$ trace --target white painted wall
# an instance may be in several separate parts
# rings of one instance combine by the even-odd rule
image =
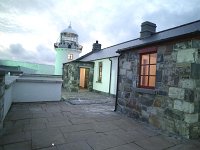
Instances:
[[[11,106],[12,102],[12,91],[13,87],[11,85],[9,88],[5,90],[4,99],[4,115],[3,117],[4,119],[7,114]]]
[[[19,76],[15,76],[5,75],[5,85],[6,85],[4,97],[4,117],[3,115],[4,119],[7,114],[11,106],[13,97],[12,93],[13,89],[13,85],[15,84],[15,81],[18,77],[19,79]]]
[[[93,89],[99,91],[107,93],[109,93],[109,89],[110,75],[110,65],[111,63],[109,59],[101,59],[103,60],[98,60],[94,61],[95,65],[94,63],[94,72],[93,85]],[[99,65],[99,64],[99,62],[102,62],[102,82],[98,82]]]
[[[112,72],[111,82],[111,86],[110,93],[114,95],[116,95],[117,81],[117,76],[118,70],[117,72],[118,68],[118,57],[113,57],[112,59],[111,57],[112,63],[112,70],[111,74]]]
[[[68,54],[73,54],[73,60],[77,59],[78,58],[81,51],[76,50],[76,49],[60,48],[56,48],[56,56],[55,69],[55,73],[53,74],[58,75],[62,75],[63,63],[65,63],[70,61],[72,60],[68,60]]]
[[[93,85],[93,89],[99,91],[107,93],[109,93],[110,76],[110,72],[111,62],[108,57],[107,59],[103,59],[94,61],[95,65],[94,66],[94,72]],[[113,57],[112,59],[111,57],[112,63],[111,81],[110,94],[116,95],[117,78],[117,73],[118,59],[117,57]],[[102,82],[100,83],[99,84],[98,79],[99,67],[98,69],[99,62],[102,62]]]
[[[62,81],[61,77],[57,76],[52,76],[48,75],[48,76],[37,75],[33,76],[33,75],[13,76],[7,75],[5,77],[5,87],[6,85],[4,96],[4,104],[3,121],[7,114],[12,104],[12,102],[28,102],[47,101],[60,101],[61,99],[61,91]],[[2,125],[1,123],[0,126]]]
[[[12,96],[13,94],[13,102],[28,102],[47,101],[60,101],[61,99],[61,92],[62,80],[60,79],[45,77],[22,77],[18,79],[17,78],[15,85],[14,83],[13,91]]]

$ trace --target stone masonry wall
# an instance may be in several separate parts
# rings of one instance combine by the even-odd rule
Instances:
[[[123,112],[132,117],[140,119],[146,121],[155,126],[162,129],[178,134],[187,138],[196,138],[200,137],[200,65],[200,40],[196,39],[197,40],[189,40],[182,42],[178,42],[157,47],[157,61],[156,84],[156,89],[149,89],[137,88],[139,79],[138,74],[139,59],[139,55],[137,50],[122,53],[119,59],[119,65],[118,96],[118,104],[117,109]]]
[[[3,115],[4,111],[4,98],[5,86],[5,82],[4,75],[0,75],[0,134],[1,136],[1,131],[3,128],[3,117],[4,113]]]
[[[74,92],[78,92],[79,88],[80,74],[80,67],[90,68],[89,69],[89,79],[88,90],[91,91],[93,90],[93,80],[94,68],[94,64],[90,62],[89,63],[85,62],[69,62],[64,65],[63,76],[63,87],[67,90],[65,91]]]

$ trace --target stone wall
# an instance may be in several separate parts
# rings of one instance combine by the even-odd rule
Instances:
[[[119,59],[119,63],[118,96],[118,104],[117,109],[123,112],[132,117],[140,119],[146,121],[155,126],[162,129],[178,134],[187,138],[196,138],[200,137],[200,115],[199,117],[200,109],[200,40],[196,39],[197,40],[188,40],[183,42],[179,42],[157,46],[157,61],[156,84],[156,89],[149,89],[137,88],[139,79],[138,74],[139,59],[139,55],[137,50],[129,51],[121,54]]]
[[[93,81],[94,67],[94,63],[92,62],[69,62],[64,65],[63,74],[63,86],[65,90],[66,88],[66,91],[73,92],[78,92],[79,88],[80,74],[80,67],[85,68],[89,68],[89,77],[88,90],[91,91],[93,90]]]
[[[0,73],[0,134],[1,136],[1,131],[3,128],[3,121],[4,113],[3,115],[4,111],[4,100],[5,86],[5,80],[4,75],[1,75]]]

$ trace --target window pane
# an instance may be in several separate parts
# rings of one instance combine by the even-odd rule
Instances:
[[[156,75],[156,65],[150,65],[150,74],[148,75]]]
[[[150,76],[149,79],[149,86],[154,87],[155,87],[155,78],[156,80],[155,76]]]
[[[101,81],[102,79],[102,62],[99,62],[99,72],[98,81]]]
[[[141,75],[148,75],[149,65],[144,65],[146,66],[141,66]]]
[[[140,76],[140,85],[143,86],[148,86],[148,76]]]
[[[157,57],[157,53],[152,53],[154,54],[150,54],[150,64],[156,64]]]
[[[141,64],[149,64],[149,54],[145,54],[147,55],[142,55]]]

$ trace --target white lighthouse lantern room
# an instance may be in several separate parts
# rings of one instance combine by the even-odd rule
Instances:
[[[78,58],[80,53],[82,52],[82,46],[78,44],[78,36],[77,32],[72,29],[71,24],[70,24],[67,29],[64,29],[60,34],[60,36],[57,42],[53,44],[55,45],[54,46],[56,53],[55,72],[55,75],[62,75],[63,66],[63,62],[64,63],[74,60]]]

